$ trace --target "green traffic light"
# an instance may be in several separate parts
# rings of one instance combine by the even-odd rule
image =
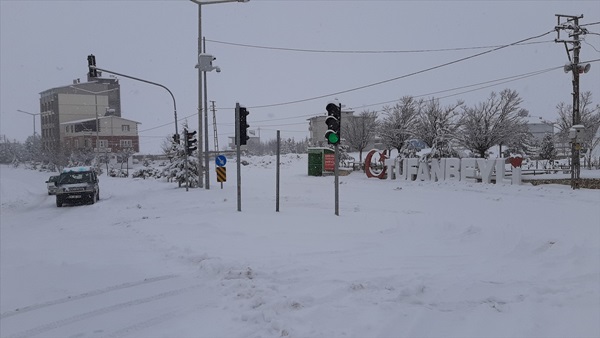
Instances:
[[[329,133],[328,137],[328,141],[332,144],[337,144],[339,141],[339,136],[335,133],[331,132],[333,133]]]

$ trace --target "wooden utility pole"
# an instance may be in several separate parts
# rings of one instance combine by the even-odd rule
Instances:
[[[572,72],[573,97],[572,106],[572,127],[577,126],[581,124],[581,118],[579,102],[580,98],[579,79],[580,74],[584,70],[579,64],[579,55],[581,47],[580,35],[586,34],[588,30],[582,29],[579,25],[579,19],[583,18],[584,15],[576,16],[556,14],[557,20],[557,25],[555,28],[557,35],[555,42],[560,43],[564,43],[566,49],[570,64],[565,67],[565,72]],[[571,144],[571,185],[572,189],[579,189],[580,185],[580,140],[574,138]],[[564,30],[568,32],[569,40],[563,40],[560,37],[560,32]],[[562,18],[566,18],[566,22],[561,23]]]

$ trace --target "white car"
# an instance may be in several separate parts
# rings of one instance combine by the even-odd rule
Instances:
[[[54,176],[50,176],[50,178],[45,182],[47,185],[48,195],[55,195],[56,193],[57,187],[56,182],[58,181],[59,177],[58,175]]]

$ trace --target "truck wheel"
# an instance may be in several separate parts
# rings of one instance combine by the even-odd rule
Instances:
[[[97,193],[94,192],[90,197],[90,202],[91,204],[95,204],[97,200]]]
[[[61,198],[57,196],[56,199],[56,206],[58,207],[62,207],[63,203],[62,199]]]

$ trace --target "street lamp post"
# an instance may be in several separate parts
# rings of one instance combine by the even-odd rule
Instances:
[[[36,115],[40,115],[40,113],[31,113],[26,111],[20,110],[19,109],[16,111],[23,113],[31,115],[33,119],[33,136],[35,140],[36,127],[35,126],[35,117]]]
[[[202,157],[203,159],[203,127],[202,122],[203,114],[203,110],[202,106],[203,102],[202,96],[203,92],[202,88],[203,72],[198,66],[198,163],[199,183],[199,187],[203,187],[204,170],[208,173],[208,165],[203,171]],[[189,0],[198,5],[198,46],[197,50],[198,58],[198,63],[200,63],[199,57],[202,52],[202,14],[202,5],[206,5],[223,3],[234,2],[247,2],[250,0]],[[205,153],[207,164],[208,162],[208,152]],[[204,113],[209,114],[206,110]],[[207,188],[208,190],[208,183]]]

